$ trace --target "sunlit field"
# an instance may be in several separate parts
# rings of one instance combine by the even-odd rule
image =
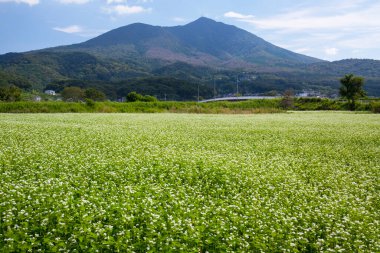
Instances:
[[[330,112],[296,112],[292,113],[249,115],[132,114],[0,114],[0,252],[196,252],[380,252],[380,115]]]

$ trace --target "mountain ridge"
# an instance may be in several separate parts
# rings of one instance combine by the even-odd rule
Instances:
[[[114,29],[101,35],[82,43],[72,45],[63,47],[58,47],[51,49],[56,51],[65,50],[78,50],[90,53],[97,53],[98,56],[104,58],[121,59],[125,57],[144,57],[148,59],[162,60],[163,62],[172,63],[180,61],[197,65],[209,66],[211,64],[217,67],[222,67],[233,68],[229,62],[239,62],[238,67],[248,69],[256,65],[270,64],[271,66],[292,64],[294,65],[307,63],[322,62],[323,60],[295,53],[290,51],[276,46],[242,29],[206,18],[202,17],[188,24],[181,26],[165,27],[149,25],[141,23],[136,23]],[[108,53],[115,50],[119,53]]]

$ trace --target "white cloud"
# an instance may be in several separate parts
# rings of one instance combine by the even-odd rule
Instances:
[[[62,27],[56,27],[52,29],[54,30],[70,34],[74,34],[83,37],[94,37],[99,35],[107,31],[108,30],[92,29],[88,29],[78,25],[70,25],[72,26]]]
[[[231,12],[225,13],[225,17],[235,18],[241,21],[247,22],[261,29],[280,29],[292,31],[298,30],[323,29],[344,29],[351,30],[359,28],[376,28],[380,27],[380,20],[378,17],[380,10],[380,3],[371,2],[361,6],[358,4],[369,1],[365,0],[354,0],[342,2],[337,0],[333,0],[321,5],[289,10],[281,14],[265,18],[257,18],[251,15],[244,15],[239,13]]]
[[[316,57],[326,57],[330,59],[335,59],[342,54],[339,52],[351,52],[357,49],[378,49],[380,42],[380,2],[369,0],[321,0],[318,4],[311,2],[303,2],[298,5],[273,15],[269,16],[255,16],[250,13],[246,14],[230,11],[225,13],[223,17],[233,19],[239,22],[243,22],[251,26],[256,33],[267,35],[266,38],[275,44],[283,44],[288,45],[288,49],[301,53],[307,53]],[[331,48],[329,45],[335,45]],[[303,50],[307,48],[311,50]]]
[[[67,4],[85,4],[91,1],[92,0],[59,0],[60,3]]]
[[[145,12],[150,12],[151,10],[152,9],[148,9],[141,6],[134,6],[124,5],[118,4],[120,5],[117,5],[106,7],[103,9],[109,14],[124,15],[128,15],[137,14]]]
[[[38,0],[0,0],[0,3],[11,2],[18,3],[22,3],[27,4],[31,6],[39,4],[41,2]]]
[[[358,34],[360,35],[354,37],[352,36],[348,37],[341,41],[339,43],[340,46],[346,47],[358,50],[359,49],[371,49],[375,48],[378,49],[380,44],[380,30],[376,31],[378,32],[374,31],[369,34]]]
[[[351,30],[357,28],[380,27],[380,19],[377,17],[380,10],[380,3],[368,9],[338,14],[326,15],[322,15],[320,8],[312,9],[305,9],[282,14],[266,18],[257,18],[251,15],[246,15],[234,12],[228,12],[224,14],[225,17],[237,19],[237,20],[249,23],[261,29],[271,29],[275,30],[280,29],[290,31],[298,31],[314,29],[347,29]]]
[[[304,48],[298,48],[293,50],[294,52],[299,53],[301,54],[306,53],[310,51],[310,48],[306,47]]]
[[[324,51],[327,56],[336,56],[338,54],[339,50],[336,48],[326,48]]]
[[[127,0],[106,0],[106,3],[109,5],[117,4],[121,4],[126,3],[131,1]],[[153,0],[135,0],[134,3],[135,4],[143,4],[153,2]]]
[[[57,27],[53,28],[54,30],[62,32],[71,34],[75,33],[79,33],[83,32],[83,28],[81,26],[75,25],[70,25],[72,26],[62,27]]]
[[[92,38],[101,34],[107,32],[107,30],[101,29],[91,29],[85,28],[81,26],[77,25],[70,25],[72,26],[60,27],[54,27],[53,30],[70,34],[74,34],[83,37],[88,38]]]
[[[243,21],[247,19],[250,20],[248,19],[252,19],[255,17],[252,15],[245,15],[235,12],[232,11],[225,13],[224,16],[230,18],[238,19],[239,20],[243,20]]]
[[[181,23],[188,21],[184,18],[180,17],[175,17],[174,16],[173,21]]]
[[[107,0],[107,4],[122,3],[126,2],[126,0]]]

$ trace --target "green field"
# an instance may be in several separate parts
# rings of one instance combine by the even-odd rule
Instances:
[[[149,114],[0,114],[0,252],[55,252],[302,252],[380,252],[380,115],[337,112],[296,112],[292,113],[247,115]]]

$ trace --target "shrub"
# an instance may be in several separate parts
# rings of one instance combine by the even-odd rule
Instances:
[[[141,101],[142,99],[142,95],[138,93],[133,91],[133,92],[128,93],[126,97],[127,101],[128,102],[132,102]]]
[[[370,104],[370,108],[372,112],[376,113],[380,113],[380,102],[371,102]]]
[[[139,101],[146,102],[156,102],[158,101],[157,98],[153,97],[154,96],[146,95],[144,96],[134,91],[129,93],[128,94],[126,98],[128,103],[129,102],[135,102]]]
[[[1,87],[0,90],[0,100],[2,101],[6,101],[10,102],[19,101],[21,100],[21,89],[15,86],[10,86],[8,87]]]
[[[286,90],[284,93],[283,99],[281,100],[280,105],[282,108],[286,109],[290,109],[294,108],[294,91],[290,90]]]
[[[63,99],[63,100],[68,101],[76,102],[81,101],[84,97],[85,95],[83,90],[79,87],[71,86],[73,87],[65,87],[61,94]]]
[[[157,98],[154,97],[149,95],[144,95],[146,96],[143,96],[141,101],[148,102],[156,102],[158,101]]]
[[[95,107],[95,103],[94,100],[87,98],[85,98],[85,102],[88,107],[94,108]]]
[[[85,90],[84,95],[85,93],[85,98],[90,99],[94,101],[105,101],[106,99],[106,95],[102,92],[94,88],[89,88]]]

